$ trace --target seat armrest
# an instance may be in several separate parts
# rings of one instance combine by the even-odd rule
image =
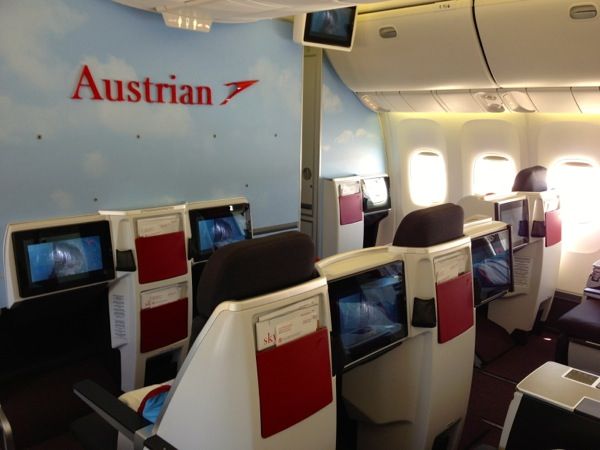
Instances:
[[[593,288],[589,287],[585,287],[587,288],[584,288],[584,293],[585,297],[594,300],[600,300],[600,289]]]
[[[0,404],[0,448],[7,450],[15,450],[16,448],[14,442],[12,430],[11,426]]]
[[[108,423],[118,431],[133,442],[136,432],[153,424],[139,415],[103,388],[90,380],[84,380],[75,384],[73,388],[75,394],[79,397]]]

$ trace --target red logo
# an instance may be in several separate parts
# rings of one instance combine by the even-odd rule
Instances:
[[[128,81],[116,79],[102,79],[98,83],[88,65],[83,65],[77,85],[70,98],[74,100],[81,100],[85,97],[96,101],[127,102],[134,103],[143,102],[147,103],[197,105],[213,105],[212,90],[210,86],[181,84],[176,83],[176,75],[169,75],[171,82],[154,82],[148,76],[142,80],[132,80]],[[223,85],[231,88],[229,95],[218,105],[226,105],[236,96],[258,82],[258,80],[246,80],[226,83]]]

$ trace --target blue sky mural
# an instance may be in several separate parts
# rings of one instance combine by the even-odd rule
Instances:
[[[323,110],[321,132],[321,177],[330,178],[354,175],[364,175],[386,173],[386,161],[385,150],[378,115],[366,108],[342,82],[327,59],[325,57],[323,67],[323,83],[322,100]]]
[[[261,227],[298,221],[300,156],[302,48],[291,40],[291,24],[280,20],[238,25],[214,25],[211,33],[198,33],[166,28],[160,15],[127,8],[108,0],[6,0],[0,7],[0,191],[0,229],[8,223],[97,212],[101,209],[123,209],[244,195],[251,201],[254,226]],[[91,89],[82,89],[82,100],[71,100],[84,64],[90,68],[95,80],[134,80],[208,86],[212,89],[213,105],[156,104],[91,100]],[[260,80],[223,106],[218,105],[233,89],[224,84],[242,80]]]

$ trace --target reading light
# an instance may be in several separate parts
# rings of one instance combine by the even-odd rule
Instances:
[[[166,12],[162,12],[163,19],[166,25],[170,27],[194,31],[205,32],[209,32],[212,24],[212,20],[207,18],[202,18],[189,15]]]

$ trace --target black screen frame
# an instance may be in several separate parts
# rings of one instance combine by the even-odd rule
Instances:
[[[363,210],[365,214],[373,213],[383,211],[387,211],[391,209],[391,204],[390,183],[388,175],[383,177],[375,177],[363,178],[362,182],[363,194]],[[387,200],[384,204],[380,205],[374,205],[366,193],[365,188],[366,184],[366,180],[375,178],[379,178],[383,179],[386,185],[387,193]]]
[[[526,199],[521,199],[502,202],[496,202],[494,205],[495,220],[506,223],[513,228],[513,224],[503,221],[501,216],[501,212],[502,207],[514,203],[521,203],[522,218],[516,225],[516,233],[521,238],[519,242],[513,242],[512,237],[512,230],[511,233],[511,244],[513,251],[517,250],[525,246],[530,242],[529,227],[529,219],[528,200]],[[520,234],[520,228],[523,223],[527,231],[525,235]]]
[[[26,298],[43,295],[65,290],[93,285],[115,279],[115,269],[112,242],[109,221],[105,220],[98,221],[78,223],[17,231],[13,232],[11,237],[19,294],[22,298]],[[69,276],[48,279],[34,282],[31,276],[28,246],[61,240],[61,238],[70,238],[74,236],[80,238],[99,236],[102,255],[102,269]]]
[[[239,203],[203,208],[193,209],[189,211],[189,215],[191,235],[189,249],[189,255],[196,264],[207,260],[214,252],[214,250],[202,252],[201,249],[200,236],[198,227],[198,223],[203,220],[207,220],[224,217],[232,216],[239,211],[244,216],[246,223],[246,229],[242,230],[245,239],[252,239],[252,230],[250,212],[250,207],[249,203]]]
[[[343,363],[344,371],[350,370],[355,367],[368,362],[389,351],[401,344],[408,335],[408,320],[407,295],[405,265],[402,260],[396,260],[360,271],[328,282],[328,289],[332,323],[332,332],[335,337]],[[381,343],[377,349],[371,349],[366,346],[363,350],[354,355],[350,355],[346,352],[342,342],[340,331],[340,314],[339,301],[345,297],[336,295],[332,291],[338,285],[352,282],[353,279],[390,266],[395,264],[400,264],[400,274],[402,278],[402,291],[398,306],[399,322],[403,325],[404,331],[403,335],[390,341],[383,336],[368,342],[372,342],[374,344]]]
[[[479,307],[503,296],[509,292],[514,292],[514,274],[513,251],[511,226],[509,223],[506,229],[492,232],[471,239],[471,244],[476,240],[488,238],[488,236],[497,235],[503,232],[507,232],[508,238],[509,249],[505,250],[509,257],[509,275],[510,277],[508,286],[506,288],[484,298],[478,295],[481,291],[481,289],[477,290],[475,285],[476,281],[476,277],[474,269],[475,259],[473,253],[473,245],[471,245],[471,257],[473,268],[473,282],[474,304],[475,307]]]
[[[337,47],[345,49],[350,49],[352,45],[356,24],[357,8],[355,5],[342,8],[337,8],[333,10],[319,11],[312,13],[307,13],[303,33],[303,41],[308,44],[327,45],[325,46]],[[335,11],[338,10],[346,10],[350,11],[350,20],[347,25],[350,29],[343,38],[333,34],[327,33],[322,33],[311,31],[312,24],[318,15],[330,11]]]

